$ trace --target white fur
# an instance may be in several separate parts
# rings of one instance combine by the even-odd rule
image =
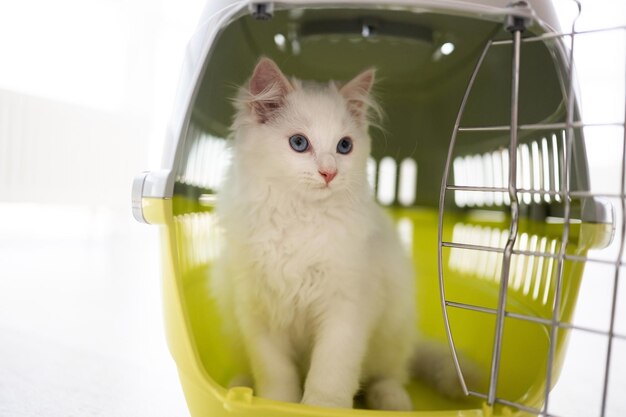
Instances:
[[[217,212],[225,234],[225,250],[215,268],[212,288],[227,321],[233,323],[249,360],[257,395],[271,399],[332,407],[352,407],[354,394],[364,385],[369,407],[406,410],[412,406],[403,386],[407,379],[408,360],[414,348],[415,318],[413,271],[389,219],[373,199],[366,180],[366,162],[371,150],[367,124],[350,110],[347,94],[331,83],[326,86],[305,85],[293,79],[293,88],[283,98],[280,109],[269,122],[260,123],[244,89],[233,126],[233,162],[218,200]],[[289,137],[296,133],[306,135],[313,149],[309,152],[297,153],[289,146]],[[344,136],[351,137],[354,145],[350,155],[336,153],[337,142]],[[318,170],[337,169],[337,175],[328,187]]]

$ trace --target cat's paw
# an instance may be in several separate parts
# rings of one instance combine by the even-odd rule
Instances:
[[[254,384],[253,380],[251,376],[247,374],[238,374],[230,380],[229,385],[228,383],[228,388],[239,387],[243,387],[254,388]]]
[[[435,388],[440,392],[449,398],[454,399],[460,399],[465,397],[457,372],[456,368],[453,361],[449,360],[439,364],[439,366],[434,375]],[[461,369],[466,386],[471,390],[479,390],[478,387],[482,387],[485,378],[482,369],[476,363],[459,353],[459,358]]]
[[[447,345],[441,342],[433,341],[421,341],[417,347],[415,356],[412,361],[411,373],[413,377],[427,382],[434,388],[446,397],[453,399],[460,399],[465,397],[450,350]],[[479,391],[483,391],[485,380],[485,374],[479,365],[461,352],[457,351],[458,358],[466,385],[470,390]]]
[[[389,378],[379,380],[372,383],[367,386],[365,394],[365,401],[368,408],[378,410],[403,411],[409,411],[413,409],[411,400],[407,392],[400,382],[394,379]]]
[[[305,392],[301,403],[307,405],[330,408],[353,408],[353,397],[349,395],[341,395],[318,392],[312,392],[308,390]]]
[[[239,374],[230,381],[229,388],[238,387],[248,387],[254,389],[254,395],[259,397],[276,401],[295,403],[299,403],[302,398],[302,390],[299,384],[279,380],[269,381],[255,382],[251,376],[244,374]]]
[[[299,386],[281,384],[267,385],[268,384],[257,387],[256,393],[259,397],[279,401],[293,403],[299,403],[302,398],[302,393]]]

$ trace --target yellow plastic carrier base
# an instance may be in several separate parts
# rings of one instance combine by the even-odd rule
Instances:
[[[219,237],[211,207],[202,206],[196,201],[176,197],[172,199],[143,199],[144,213],[148,222],[162,224],[164,273],[163,286],[167,339],[177,366],[191,415],[216,417],[233,415],[255,417],[299,416],[339,417],[356,416],[386,417],[397,416],[428,416],[447,417],[528,415],[505,406],[487,407],[480,399],[472,398],[457,402],[443,398],[429,387],[417,381],[412,382],[408,387],[416,412],[389,412],[355,409],[327,409],[277,402],[255,397],[251,389],[243,387],[225,388],[231,378],[237,375],[242,358],[234,357],[224,342],[221,319],[210,296],[211,263],[219,248]],[[545,394],[545,379],[549,332],[547,326],[506,318],[498,396],[539,408]],[[416,326],[424,336],[445,341],[437,276],[437,211],[425,209],[398,209],[390,212],[397,222],[404,222],[412,232],[408,239],[416,268],[416,292],[419,321]],[[485,258],[474,262],[459,252],[444,251],[444,263],[447,275],[446,288],[449,298],[465,303],[495,308],[499,283],[494,278],[494,270],[479,267],[499,260]],[[506,311],[550,318],[555,285],[544,277],[555,273],[556,263],[528,262],[514,269]],[[457,348],[483,367],[487,376],[491,359],[495,316],[464,310],[453,311],[449,314]],[[494,233],[509,226],[507,222],[487,222],[461,215],[447,218],[443,237],[452,240],[454,234],[480,230]],[[562,306],[564,318],[569,315],[574,305],[584,263],[579,262],[565,264]],[[593,236],[606,233],[606,225],[578,225],[572,228],[568,253],[582,255],[594,244]],[[556,244],[563,229],[558,225],[523,223],[519,231],[530,239],[545,239]],[[563,358],[566,334],[560,332],[557,343],[554,371],[557,376]],[[468,387],[483,393],[486,387]],[[528,282],[526,276],[537,276]]]

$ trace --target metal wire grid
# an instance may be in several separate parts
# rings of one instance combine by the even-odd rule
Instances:
[[[574,42],[577,34],[616,30],[626,30],[626,26],[577,32],[575,19],[570,33],[554,33],[522,38],[521,18],[515,17],[513,11],[509,20],[517,23],[506,28],[512,33],[512,40],[490,41],[484,47],[471,76],[456,119],[451,139],[440,192],[438,234],[438,263],[440,290],[444,321],[453,358],[462,387],[466,394],[486,399],[489,405],[500,404],[516,408],[522,411],[548,417],[550,390],[554,379],[553,368],[555,357],[557,333],[559,329],[574,329],[609,337],[602,390],[601,417],[605,416],[611,359],[614,339],[626,339],[626,335],[614,333],[620,269],[626,262],[622,261],[626,235],[626,122],[616,123],[585,123],[574,120],[575,108],[574,79]],[[520,64],[520,49],[522,43],[537,42],[566,37],[570,39],[567,67],[569,81],[565,123],[518,125],[518,115]],[[506,317],[549,326],[550,334],[544,401],[541,409],[536,408],[497,397],[496,389],[500,367],[504,321]],[[496,192],[507,193],[510,200],[510,227],[506,244],[503,248],[443,241],[443,219],[447,191],[461,191],[469,192]],[[595,126],[622,126],[624,136],[621,159],[621,193],[594,193],[590,191],[570,191],[570,180],[574,129]],[[580,262],[594,262],[614,265],[613,288],[609,327],[607,332],[560,321],[559,316],[564,264],[566,260]],[[461,186],[448,183],[449,175],[458,132],[490,132],[494,131],[510,132],[508,187]],[[619,197],[622,215],[617,259],[612,261],[566,254],[571,222],[571,198]],[[495,252],[502,255],[502,262],[498,300],[496,309],[452,301],[446,298],[443,270],[443,247],[480,251]],[[509,126],[462,127],[461,122],[472,87],[489,49],[501,45],[513,45],[511,84],[511,121]],[[488,392],[484,393],[468,390],[459,361],[451,330],[448,314],[449,307],[496,315],[496,320]],[[517,187],[517,143],[519,130],[565,129],[565,148],[563,156],[563,172],[559,191],[525,189]],[[505,311],[512,255],[521,255],[554,258],[557,262],[555,293],[551,319]],[[563,202],[563,227],[559,250],[555,253],[514,249],[517,238],[520,215],[518,195],[525,193],[559,195]],[[578,17],[581,10],[579,0],[574,0],[578,8]]]

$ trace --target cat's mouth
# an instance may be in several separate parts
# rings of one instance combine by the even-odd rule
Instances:
[[[319,183],[312,186],[310,190],[311,190],[311,196],[315,199],[325,199],[331,196],[336,189],[336,186],[329,184],[319,184]]]
[[[316,181],[307,183],[307,188],[314,198],[327,198],[339,189],[339,184],[335,181],[331,181],[327,182],[323,181]]]

